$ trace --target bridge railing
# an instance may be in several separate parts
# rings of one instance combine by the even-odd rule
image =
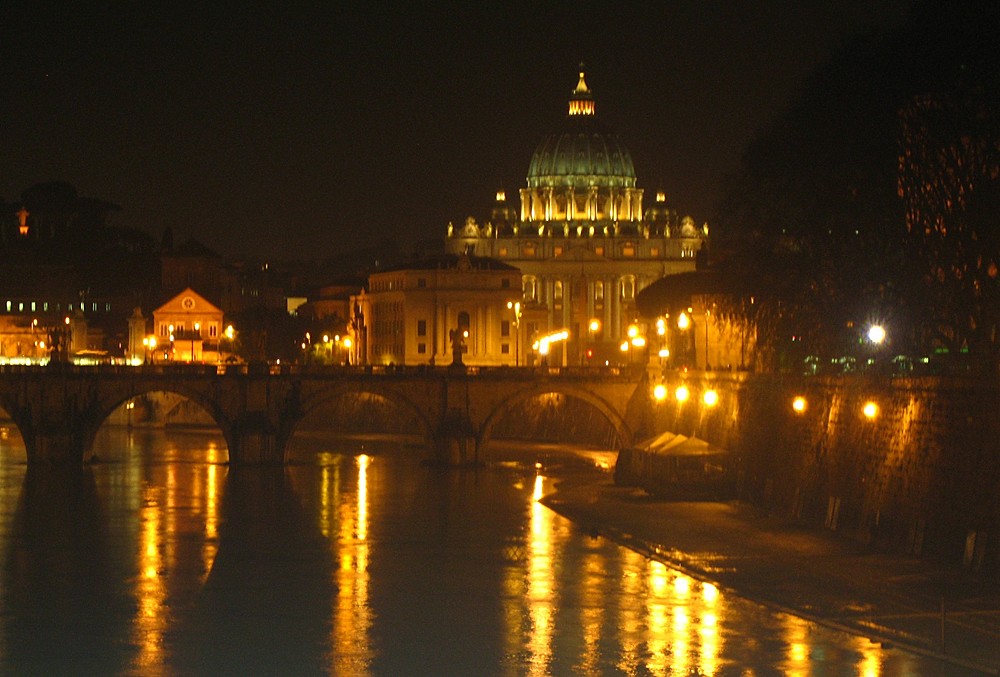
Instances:
[[[605,379],[634,381],[641,377],[644,367],[604,366],[581,366],[561,367],[543,366],[529,367],[499,366],[493,367],[467,366],[457,369],[451,366],[409,365],[313,365],[266,363],[232,364],[166,363],[135,365],[76,365],[65,363],[51,363],[47,365],[0,365],[0,375],[39,375],[49,373],[84,375],[226,376],[252,375],[257,376],[304,376],[312,378],[333,378],[367,376],[390,378],[405,378],[438,376],[443,378],[459,376],[477,378],[527,381],[542,378],[567,379]]]

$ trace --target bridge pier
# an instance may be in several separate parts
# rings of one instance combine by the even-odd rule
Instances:
[[[279,465],[284,463],[286,436],[280,433],[277,426],[273,425],[265,412],[248,412],[241,417],[225,435],[229,449],[229,456],[231,464],[254,465]]]
[[[467,413],[458,408],[453,408],[448,411],[435,433],[435,462],[444,465],[465,465],[478,463],[478,438]]]

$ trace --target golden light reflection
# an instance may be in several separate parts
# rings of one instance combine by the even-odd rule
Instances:
[[[370,575],[368,569],[371,545],[368,541],[369,515],[368,471],[373,459],[365,454],[355,458],[357,469],[357,482],[356,501],[348,501],[349,494],[345,494],[341,503],[339,495],[340,478],[338,465],[333,466],[335,474],[331,482],[329,467],[324,465],[321,482],[323,494],[321,500],[324,520],[336,510],[339,521],[337,528],[337,538],[332,540],[335,560],[339,563],[334,575],[337,594],[334,600],[332,638],[334,660],[331,667],[334,674],[351,674],[370,665],[373,655],[370,638],[373,616],[370,604]],[[326,533],[333,531],[328,526]]]
[[[164,565],[160,532],[163,509],[157,495],[162,489],[147,486],[143,492],[143,507],[140,513],[140,545],[138,566],[139,574],[137,597],[138,611],[134,626],[136,635],[134,642],[140,648],[136,663],[138,667],[147,669],[161,664],[163,659],[163,635],[166,629],[167,619],[161,608],[166,596],[165,580],[159,575]]]
[[[810,646],[809,641],[811,630],[809,622],[793,616],[784,616],[785,626],[785,641],[788,647],[787,661],[784,667],[785,673],[791,677],[804,677],[811,674],[809,662]]]
[[[553,513],[538,502],[544,494],[544,476],[537,474],[535,480],[532,495],[528,549],[528,611],[531,627],[528,643],[530,675],[549,675],[552,656],[553,618],[554,614],[552,541]]]

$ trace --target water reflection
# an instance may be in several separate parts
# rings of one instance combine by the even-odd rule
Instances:
[[[471,471],[424,468],[409,450],[396,447],[350,450],[332,443],[288,468],[228,468],[224,444],[218,435],[166,435],[161,431],[106,431],[99,440],[98,463],[74,474],[25,473],[23,464],[0,463],[0,674],[326,674],[683,675],[846,674],[873,677],[914,674],[955,674],[934,663],[756,606],[574,526],[538,501],[579,470],[547,462],[543,470],[523,461]]]
[[[116,674],[128,664],[131,648],[117,641],[127,635],[132,609],[127,587],[123,586],[109,548],[106,527],[92,474],[88,470],[58,471],[42,468],[25,473],[19,501],[7,536],[4,540],[1,604],[5,620],[1,672],[5,674]],[[108,652],[93,647],[114,647]]]

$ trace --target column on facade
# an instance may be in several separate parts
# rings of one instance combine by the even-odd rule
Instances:
[[[614,293],[612,299],[613,304],[612,319],[612,323],[615,341],[621,339],[622,313],[622,278],[617,276],[614,280]]]
[[[519,190],[520,196],[520,218],[521,222],[526,222],[530,221],[530,193],[529,189],[523,188]]]
[[[566,190],[566,201],[567,205],[566,212],[566,220],[572,220],[576,219],[576,213],[575,194],[574,189],[571,187]]]

